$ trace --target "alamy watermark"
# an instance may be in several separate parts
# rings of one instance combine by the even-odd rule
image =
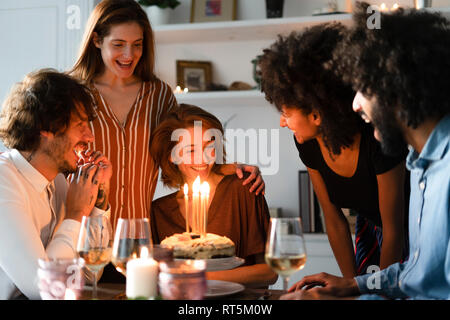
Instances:
[[[70,30],[79,30],[81,27],[81,10],[79,6],[77,5],[69,5],[66,10],[67,17],[66,22],[66,27]]]
[[[367,287],[369,290],[373,290],[375,289],[380,290],[381,288],[381,274],[379,273],[380,269],[380,267],[376,265],[370,265],[367,269],[367,271],[365,271],[369,274],[370,272],[372,275],[368,277],[367,282]]]
[[[367,18],[366,23],[367,28],[371,30],[376,29],[381,29],[381,8],[376,5],[371,5],[367,7],[366,13],[371,15]]]
[[[200,165],[214,161],[218,164],[231,163],[245,163],[254,165],[258,165],[263,175],[274,175],[278,173],[279,167],[279,129],[226,129],[224,136],[220,130],[212,128],[203,131],[202,121],[194,121],[194,138],[188,129],[182,128],[173,131],[171,137],[171,141],[179,141],[171,151],[171,160],[176,164],[193,164]],[[193,147],[194,155],[190,152],[183,152],[186,147]],[[205,141],[211,141],[211,144],[204,148],[203,147]],[[227,155],[225,160],[225,150]]]

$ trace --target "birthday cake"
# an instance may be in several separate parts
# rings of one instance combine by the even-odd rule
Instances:
[[[181,234],[175,234],[169,237],[166,237],[161,243],[162,246],[166,246],[172,248],[174,257],[184,259],[209,259],[229,257],[233,257],[235,254],[235,246],[232,240],[224,236],[220,236],[215,234],[209,233],[202,237],[195,234],[185,232]]]

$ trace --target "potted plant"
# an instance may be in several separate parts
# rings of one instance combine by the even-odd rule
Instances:
[[[176,0],[139,0],[138,2],[141,6],[146,7],[146,11],[150,21],[150,23],[154,26],[168,23],[169,16],[169,12],[168,8],[173,9],[180,5],[180,1]]]

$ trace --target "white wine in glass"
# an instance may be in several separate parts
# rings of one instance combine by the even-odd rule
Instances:
[[[92,273],[94,278],[93,281],[93,289],[92,298],[97,299],[97,284],[98,272],[102,270],[111,260],[112,244],[112,230],[109,218],[102,216],[97,216],[93,217],[87,216],[83,216],[78,240],[77,249],[79,256],[85,260],[85,265]]]
[[[269,235],[266,245],[265,256],[265,261],[271,268],[275,272],[283,278],[283,290],[287,291],[289,278],[292,274],[304,267],[306,262],[306,250],[302,230],[300,218],[270,218]]]
[[[147,218],[139,219],[125,219],[119,218],[114,239],[112,255],[112,262],[116,268],[116,270],[120,272],[126,277],[126,263],[131,259],[140,257],[141,250],[143,246],[147,247],[151,254],[152,241],[149,221]]]

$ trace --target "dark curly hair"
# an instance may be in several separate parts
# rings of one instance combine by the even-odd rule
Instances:
[[[325,68],[325,64],[331,60],[333,51],[337,45],[345,37],[346,29],[341,23],[328,23],[314,26],[306,29],[302,32],[293,32],[287,37],[279,36],[277,41],[268,48],[263,50],[263,54],[259,59],[259,64],[261,79],[261,91],[265,93],[266,100],[273,104],[280,112],[283,107],[300,109],[306,115],[315,110],[321,115],[321,124],[319,129],[327,148],[334,154],[340,154],[341,148],[350,146],[354,140],[355,135],[360,132],[363,124],[361,120],[352,110],[352,103],[355,93],[350,85],[343,82],[341,78],[332,71]]]
[[[39,148],[41,130],[56,134],[64,133],[69,126],[72,115],[80,116],[83,111],[91,122],[96,116],[93,100],[88,88],[67,74],[61,73],[56,70],[47,68],[32,72],[25,76],[24,80],[14,85],[9,95],[4,102],[0,117],[0,137],[7,148],[14,148],[20,151],[34,151]]]
[[[354,26],[334,52],[331,65],[355,91],[359,91],[369,98],[376,97],[381,112],[390,112],[394,114],[412,128],[416,128],[426,119],[438,119],[449,113],[450,107],[449,85],[450,73],[450,22],[442,15],[421,10],[409,9],[399,9],[390,13],[380,13],[380,29],[368,28],[367,20],[371,13],[367,13],[369,4],[360,2],[356,4],[354,16]]]

